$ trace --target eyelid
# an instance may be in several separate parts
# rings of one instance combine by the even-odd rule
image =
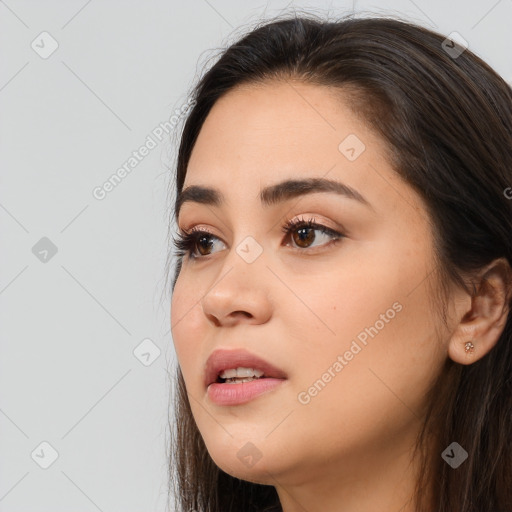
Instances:
[[[314,214],[302,214],[285,221],[285,222],[281,230],[284,232],[287,227],[296,227],[302,224],[311,225],[316,229],[327,231],[335,234],[347,236],[348,231],[341,224],[327,220]]]
[[[313,215],[301,215],[297,218],[293,218],[285,221],[279,231],[286,234],[291,230],[296,229],[303,224],[305,228],[309,224],[313,229],[326,231],[333,235],[346,236],[347,232],[343,227],[338,225],[334,228],[329,226],[321,220],[319,220]],[[207,234],[222,241],[223,241],[222,237],[216,234],[207,227],[202,227],[198,224],[186,229],[179,227],[179,232],[181,236],[193,235],[194,233]]]
[[[305,225],[310,221],[319,227],[317,228],[323,228],[339,234],[347,236],[349,232],[345,227],[338,222],[330,221],[324,219],[315,214],[301,214],[286,220],[285,219],[283,226],[286,226],[292,224],[298,224],[302,221]],[[222,236],[217,235],[208,227],[204,227],[200,224],[196,224],[189,228],[186,229],[179,226],[178,227],[180,234],[184,236],[196,232],[207,233],[212,236],[222,240]],[[279,228],[279,224],[275,224],[272,230],[277,228],[281,233],[284,229],[283,227]]]
[[[210,236],[218,239],[222,241],[222,238],[214,233],[212,230],[206,227],[203,227],[199,224],[189,228],[185,229],[178,226],[178,234],[182,239],[193,236],[196,234],[206,234]]]

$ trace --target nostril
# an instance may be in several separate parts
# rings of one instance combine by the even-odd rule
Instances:
[[[219,327],[221,324],[219,320],[214,315],[210,314],[206,314],[206,317],[212,322],[214,326]]]
[[[245,311],[236,311],[232,313],[233,315],[240,314],[249,318],[253,317],[252,316],[251,314]]]

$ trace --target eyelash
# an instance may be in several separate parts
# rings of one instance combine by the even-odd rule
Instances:
[[[173,243],[176,249],[176,256],[180,259],[186,256],[190,259],[201,259],[206,258],[211,255],[201,256],[194,256],[192,252],[201,236],[206,236],[214,238],[219,238],[205,230],[196,229],[192,228],[188,233],[182,234],[178,232],[176,238],[173,239]],[[299,219],[287,221],[281,231],[287,235],[300,228],[308,228],[318,230],[325,234],[333,237],[332,241],[324,245],[332,245],[344,238],[344,234],[331,229],[323,225],[316,223],[314,219],[310,218],[309,220]],[[302,252],[308,249],[294,248]]]

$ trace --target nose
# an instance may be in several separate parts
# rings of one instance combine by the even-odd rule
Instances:
[[[269,296],[268,284],[271,280],[272,274],[266,266],[263,254],[250,264],[233,249],[226,258],[216,280],[203,297],[201,303],[206,318],[215,326],[232,326],[243,321],[252,324],[266,323],[272,315],[272,306]]]

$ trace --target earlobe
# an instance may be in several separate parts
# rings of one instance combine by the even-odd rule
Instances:
[[[466,353],[472,353],[474,350],[474,346],[472,342],[470,341],[465,343],[465,349]]]
[[[508,262],[505,258],[499,258],[483,269],[479,275],[479,280],[476,284],[476,294],[471,297],[471,308],[462,314],[459,322],[449,341],[448,348],[448,356],[454,361],[460,364],[466,365],[474,363],[486,355],[497,343],[504,329],[511,310],[510,306],[512,291],[511,281],[512,271]]]
[[[465,365],[472,364],[483,357],[491,349],[494,344],[492,346],[486,345],[485,348],[483,343],[478,344],[477,340],[471,340],[466,341],[454,336],[449,340],[448,351],[448,356],[455,362]],[[498,337],[496,339],[497,342]]]

